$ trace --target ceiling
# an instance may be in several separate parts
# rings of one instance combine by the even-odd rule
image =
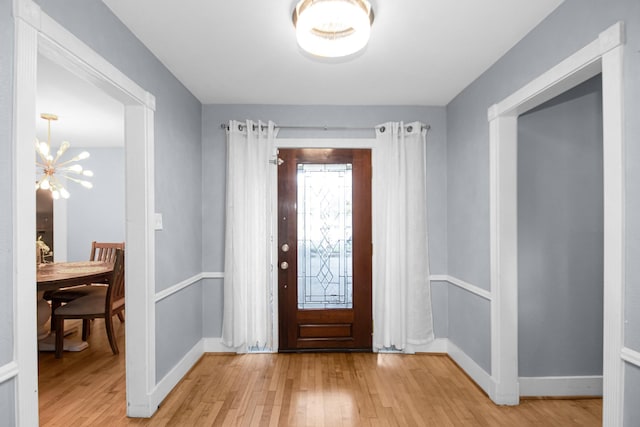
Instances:
[[[193,0],[102,0],[124,23],[203,104],[382,105],[445,105],[498,59],[559,5],[563,0],[372,0],[375,16],[370,43],[362,53],[348,60],[319,60],[302,53],[297,46],[291,16],[295,2],[291,0],[235,0],[231,1]],[[38,138],[46,141],[46,121],[39,118],[40,113],[55,113],[60,119],[52,124],[52,144],[55,148],[65,139],[75,147],[124,146],[124,110],[121,104],[91,84],[52,62],[41,55],[38,62]]]
[[[223,1],[201,0],[102,0],[120,19],[203,104],[382,105],[445,105],[512,47],[559,5],[563,0],[372,0],[375,14],[370,43],[363,53],[347,61],[322,61],[301,53],[296,42],[291,16],[295,0],[243,0]]]

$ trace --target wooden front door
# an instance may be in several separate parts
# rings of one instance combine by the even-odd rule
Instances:
[[[357,350],[370,351],[372,347],[371,261],[372,257],[371,216],[371,151],[359,149],[280,149],[279,156],[284,162],[278,167],[278,225],[279,351],[320,350]]]

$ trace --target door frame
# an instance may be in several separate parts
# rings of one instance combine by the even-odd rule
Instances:
[[[623,348],[623,325],[625,265],[624,214],[624,116],[623,75],[624,25],[619,22],[603,32],[592,42],[506,98],[488,109],[490,128],[490,225],[491,281],[492,302],[491,307],[491,373],[493,382],[490,394],[493,401],[499,404],[515,405],[519,403],[518,367],[517,232],[517,126],[518,116],[602,72],[603,108],[604,249],[604,328],[603,363],[603,421],[605,426],[622,425],[624,392],[624,363],[620,353]]]
[[[287,220],[287,230],[278,229],[277,238],[278,246],[287,240],[293,248],[289,253],[294,257],[286,256],[288,262],[296,267],[291,267],[285,272],[280,267],[281,257],[278,261],[277,276],[285,275],[287,281],[295,291],[294,295],[290,289],[287,296],[282,300],[278,299],[277,307],[278,315],[286,314],[286,322],[278,325],[279,339],[284,338],[289,345],[285,351],[372,351],[372,346],[373,294],[371,249],[373,232],[372,225],[372,149],[336,148],[298,148],[294,149],[278,147],[291,152],[290,158],[279,151],[278,158],[284,158],[284,163],[277,168],[278,182],[278,215],[296,216],[295,208],[291,212],[290,199],[285,204],[284,212],[280,209],[284,200],[280,190],[284,187],[296,186],[296,182],[297,164],[338,164],[351,163],[353,167],[353,214],[364,220],[353,226],[353,253],[352,288],[353,304],[352,308],[312,310],[300,309],[298,295],[298,247],[297,243],[298,219]],[[318,324],[313,322],[320,317],[326,320],[320,312],[332,313],[331,323],[336,324],[351,321],[350,344],[338,337],[320,339],[316,339],[316,343],[325,342],[320,346],[305,346],[294,332],[302,325],[300,316],[306,318],[306,323]],[[289,195],[294,201],[298,199],[297,189],[293,189],[295,194]],[[290,168],[285,173],[282,168]],[[281,226],[284,221],[277,221]],[[293,242],[291,237],[297,237]],[[279,290],[282,283],[278,283]],[[362,301],[369,304],[362,305]],[[291,160],[294,164],[288,165]]]
[[[38,356],[36,332],[36,307],[34,303],[36,276],[33,252],[35,248],[27,236],[32,236],[35,229],[34,164],[33,138],[36,133],[37,60],[39,55],[45,55],[59,65],[84,78],[124,104],[125,136],[126,210],[125,214],[128,268],[126,272],[126,282],[137,284],[127,288],[125,304],[139,308],[128,312],[125,324],[126,344],[126,380],[127,416],[148,417],[155,411],[151,397],[156,384],[155,373],[155,240],[153,225],[154,205],[154,123],[155,97],[143,89],[41,10],[40,6],[31,0],[14,0],[13,9],[15,32],[13,147],[13,257],[14,273],[13,277],[14,309],[13,318],[16,401],[16,421],[18,425],[35,426],[39,425],[38,406]]]
[[[271,300],[272,322],[273,349],[276,353],[279,348],[279,328],[278,303],[279,299],[278,288],[278,263],[279,247],[277,238],[278,234],[278,223],[277,166],[272,169],[271,183],[273,196],[271,208],[272,214],[272,244],[271,249],[272,271],[273,271],[271,287],[273,291],[273,296]],[[373,158],[376,142],[376,138],[279,138],[275,140],[276,149],[283,148],[329,148],[352,149],[371,149]],[[372,194],[372,206],[375,195],[376,194]],[[371,237],[375,240],[375,235]]]

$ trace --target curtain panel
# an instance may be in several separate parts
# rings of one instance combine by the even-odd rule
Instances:
[[[427,233],[426,151],[426,132],[419,122],[407,124],[400,122],[390,122],[376,127],[376,144],[373,154],[373,237],[374,241],[373,260],[373,305],[374,327],[373,347],[378,350],[397,350],[409,353],[415,352],[417,347],[428,343],[434,340],[430,290]]]
[[[227,157],[224,303],[222,340],[225,345],[239,352],[271,350],[273,346],[272,325],[273,292],[271,284],[271,203],[273,195],[271,187],[271,161],[275,153],[276,128],[273,122],[264,123],[247,120],[246,122],[230,121],[227,131]]]

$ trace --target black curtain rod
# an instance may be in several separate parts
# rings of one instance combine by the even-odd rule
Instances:
[[[345,131],[366,130],[373,130],[376,128],[368,127],[349,127],[327,126],[291,126],[275,125],[275,128],[282,129],[305,130],[312,130],[333,131],[337,131],[341,130]],[[222,129],[228,130],[228,124],[224,123],[220,125],[221,130]],[[428,125],[423,125],[421,130],[430,130],[432,126]],[[410,132],[412,127],[408,125],[408,131]],[[264,125],[263,129],[267,127]],[[255,124],[254,129],[255,131]]]

